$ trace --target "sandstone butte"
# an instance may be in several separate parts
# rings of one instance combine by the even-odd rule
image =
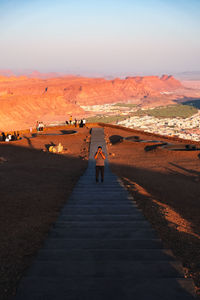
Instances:
[[[36,71],[30,77],[24,76],[0,76],[0,130],[4,131],[25,129],[35,125],[36,121],[42,121],[48,123],[55,121],[64,121],[71,115],[78,118],[83,117],[85,112],[80,106],[120,102],[129,102],[143,105],[143,106],[151,104],[155,106],[162,104],[160,99],[164,100],[161,96],[162,92],[171,92],[183,88],[180,82],[171,76],[163,75],[161,78],[156,76],[134,77],[129,77],[122,79],[107,80],[102,78],[90,78],[70,76],[50,78],[41,78]],[[166,96],[164,99],[166,105],[172,103],[172,99]]]

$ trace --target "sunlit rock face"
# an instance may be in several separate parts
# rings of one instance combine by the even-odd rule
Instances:
[[[177,89],[181,87],[181,83],[175,79],[171,76],[164,76],[160,78],[156,76],[151,76],[147,77],[128,77],[124,80],[120,79],[110,80],[101,79],[85,80],[82,84],[78,82],[69,89],[65,91],[65,97],[70,99],[71,95],[74,101],[78,104],[83,105],[91,105],[107,103],[113,103],[117,101],[137,100],[148,97],[159,96],[161,91],[171,91]]]
[[[41,121],[48,123],[55,121],[63,121],[68,119],[71,114],[74,118],[78,118],[84,115],[84,111],[80,106],[85,105],[89,105],[129,101],[143,105],[153,99],[159,99],[161,92],[172,91],[181,88],[181,83],[171,76],[164,75],[160,78],[156,76],[138,77],[129,77],[122,79],[107,80],[102,78],[89,78],[70,76],[52,78],[53,74],[42,76],[36,72],[30,76],[12,76],[8,72],[9,76],[0,76],[0,130],[15,130],[27,128],[34,125],[37,121]]]

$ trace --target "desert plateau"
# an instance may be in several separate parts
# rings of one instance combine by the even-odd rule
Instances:
[[[199,158],[200,150],[190,151],[183,151],[185,144],[184,140],[162,137],[114,125],[98,124],[88,124],[86,128],[79,128],[72,126],[67,126],[51,128],[46,128],[40,133],[33,132],[33,136],[27,131],[20,131],[21,140],[8,143],[0,142],[0,170],[1,186],[0,193],[1,205],[0,216],[1,228],[0,237],[1,241],[0,252],[1,267],[0,272],[1,283],[0,288],[0,299],[4,300],[13,299],[20,280],[33,261],[38,251],[41,247],[58,216],[62,207],[67,201],[78,179],[84,172],[87,167],[91,128],[103,126],[107,145],[108,157],[111,169],[122,181],[125,187],[134,198],[138,206],[156,231],[166,248],[172,249],[174,255],[183,265],[186,278],[192,278],[195,283],[197,295],[199,294],[200,284],[200,270],[199,263],[200,243],[199,220],[200,206],[199,202],[200,186],[200,165]],[[62,144],[64,148],[62,153],[58,154],[48,152],[48,146],[55,145]],[[160,147],[164,142],[174,146],[166,148]],[[173,147],[180,150],[175,152]]]

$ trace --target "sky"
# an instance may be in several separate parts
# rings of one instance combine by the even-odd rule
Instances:
[[[62,72],[70,74],[115,76],[132,75],[157,75],[165,73],[170,74],[188,71],[200,71],[200,0],[94,0],[0,0],[0,69],[23,70],[37,70],[41,72]]]

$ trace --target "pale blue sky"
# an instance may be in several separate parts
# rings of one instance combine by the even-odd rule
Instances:
[[[0,0],[0,69],[35,69],[42,72],[57,71],[78,74],[86,74],[118,75],[175,73],[179,72],[200,70],[200,0],[112,0],[48,0]]]

